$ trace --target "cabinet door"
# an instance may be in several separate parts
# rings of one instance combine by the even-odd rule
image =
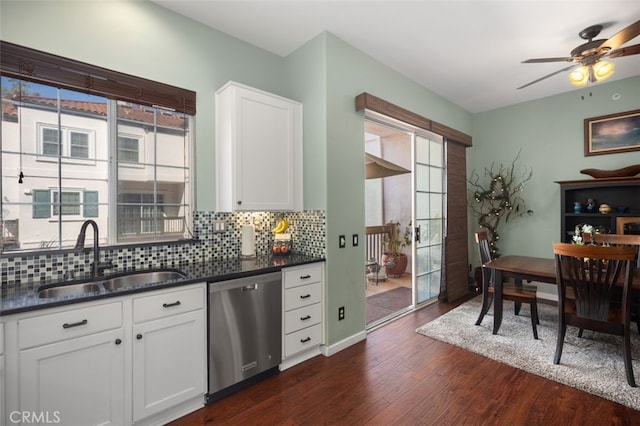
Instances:
[[[204,395],[206,383],[206,342],[204,310],[200,310],[139,324],[133,326],[133,417],[136,421],[164,410],[198,395]]]
[[[56,423],[68,425],[124,425],[124,347],[121,329],[105,332],[20,351],[20,410],[29,412],[41,423]]]
[[[222,88],[216,95],[216,172],[218,211],[244,210],[253,211],[302,210],[302,107],[300,103],[249,87],[233,83]]]
[[[0,426],[5,426],[5,412],[6,414],[5,405],[5,376],[4,355],[0,355]]]

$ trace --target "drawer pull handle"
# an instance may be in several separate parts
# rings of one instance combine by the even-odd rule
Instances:
[[[61,326],[65,329],[71,328],[74,327],[86,325],[88,322],[87,318],[83,320],[75,323],[65,323]]]
[[[309,294],[305,294],[307,295],[301,295],[300,298],[302,299],[306,299],[311,297],[311,295]]]
[[[163,303],[163,308],[167,308],[181,305],[181,303],[179,300],[173,303]]]
[[[305,343],[310,341],[311,339],[310,337],[306,337],[306,338],[300,340],[301,343]]]
[[[301,278],[302,280],[311,278],[311,275],[307,275],[309,274],[302,276],[300,276],[300,280]]]
[[[311,316],[310,315],[306,315],[306,316],[300,318],[301,321],[305,321],[311,319]]]

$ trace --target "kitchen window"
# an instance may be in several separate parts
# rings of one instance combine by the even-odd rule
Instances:
[[[2,205],[2,252],[73,247],[82,222],[89,217],[99,224],[101,244],[135,243],[173,240],[188,238],[193,201],[191,183],[191,121],[196,108],[186,107],[180,112],[166,107],[174,96],[194,96],[180,101],[183,105],[195,104],[195,93],[140,79],[141,86],[158,84],[159,90],[135,91],[136,98],[142,93],[151,93],[158,105],[132,102],[127,91],[132,87],[125,85],[104,88],[105,96],[68,88],[78,79],[72,72],[67,79],[62,75],[60,84],[52,84],[50,77],[46,82],[31,78],[15,78],[20,69],[12,70],[13,62],[6,63],[3,49],[1,87],[2,95],[1,186],[0,198]],[[93,71],[110,76],[107,82],[136,78],[93,67]],[[1,41],[2,46],[21,54],[27,54],[31,51]],[[58,70],[51,71],[51,76],[59,77]],[[164,89],[169,97],[163,99],[161,94]],[[43,79],[49,71],[42,69]]]

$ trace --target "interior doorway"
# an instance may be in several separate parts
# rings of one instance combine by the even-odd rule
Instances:
[[[367,329],[371,329],[437,298],[441,276],[440,271],[444,223],[443,210],[444,194],[442,189],[444,177],[442,138],[380,115],[367,112],[365,122],[365,205],[366,247],[366,317]]]

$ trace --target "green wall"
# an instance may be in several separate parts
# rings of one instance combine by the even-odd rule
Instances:
[[[555,181],[593,179],[579,171],[586,168],[615,169],[640,163],[640,152],[611,154],[584,157],[584,119],[632,110],[640,109],[640,76],[603,84],[596,84],[566,93],[487,112],[476,114],[473,119],[473,147],[467,151],[467,161],[468,173],[472,170],[481,171],[492,163],[510,165],[521,148],[521,157],[518,164],[532,167],[533,178],[524,189],[523,196],[528,205],[535,213],[531,216],[525,216],[500,226],[500,252],[547,257],[552,257],[552,242],[560,240],[560,190]],[[470,258],[476,266],[479,262],[474,245],[470,243]],[[477,224],[471,220],[469,230],[477,230]],[[615,93],[622,95],[619,100],[611,99]]]
[[[365,329],[364,259],[364,127],[363,112],[355,112],[355,97],[364,91],[470,134],[472,125],[472,115],[354,48],[329,33],[323,33],[301,47],[286,59],[292,96],[305,103],[305,207],[325,205],[327,220],[327,335],[329,344],[335,344]],[[361,242],[357,248],[351,245],[352,234],[359,234]],[[338,248],[339,235],[346,235],[347,247]],[[345,320],[337,321],[338,309],[345,306]],[[312,175],[306,174],[309,169],[314,171]]]

